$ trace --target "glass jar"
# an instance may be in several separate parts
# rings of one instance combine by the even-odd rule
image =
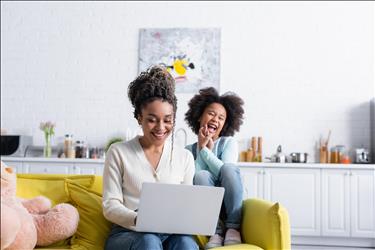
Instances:
[[[85,158],[84,143],[84,141],[76,141],[75,146],[75,157],[78,158]]]
[[[76,158],[76,153],[74,145],[72,144],[67,150],[66,158]]]
[[[335,146],[336,147],[332,147],[330,151],[331,151],[330,154],[331,158],[330,156],[330,163],[339,163],[339,153],[337,147]]]
[[[341,161],[344,157],[346,154],[346,150],[344,145],[338,145],[337,144],[336,149],[338,153],[338,163],[341,163]]]
[[[73,135],[69,134],[66,134],[64,140],[64,153],[66,158],[72,158],[68,156],[69,152],[68,152],[73,146]]]

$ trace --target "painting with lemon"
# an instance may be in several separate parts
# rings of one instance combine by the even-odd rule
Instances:
[[[220,29],[216,28],[204,29],[182,28],[166,28],[162,29],[140,29],[139,60],[139,72],[143,71],[152,65],[159,64],[164,65],[176,81],[176,93],[196,93],[199,89],[210,86],[219,89],[220,75]]]

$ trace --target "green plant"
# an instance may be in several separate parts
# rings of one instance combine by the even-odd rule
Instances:
[[[121,142],[125,140],[124,139],[120,137],[114,137],[110,139],[106,144],[105,148],[105,152],[107,152],[110,147],[113,143]]]

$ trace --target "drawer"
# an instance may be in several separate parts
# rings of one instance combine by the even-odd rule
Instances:
[[[24,163],[24,169],[25,173],[46,174],[69,174],[69,169],[73,168],[74,165],[70,163],[56,163],[36,162],[31,162],[27,163]]]

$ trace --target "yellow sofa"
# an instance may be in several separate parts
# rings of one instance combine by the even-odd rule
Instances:
[[[110,230],[111,223],[103,217],[101,204],[102,182],[102,176],[86,175],[67,175],[35,174],[17,174],[17,196],[25,198],[31,198],[39,195],[43,195],[51,199],[53,205],[63,202],[68,202],[72,204],[77,208],[80,215],[80,220],[76,234],[70,238],[46,248],[51,249],[64,249],[99,250],[103,248],[106,238]],[[250,249],[263,249],[267,250],[286,249],[291,249],[290,236],[290,228],[288,214],[285,208],[277,203],[273,204],[263,200],[257,199],[246,199],[243,205],[243,219],[241,231],[244,243],[239,245],[215,248],[224,250],[239,249],[243,250]],[[206,242],[208,238],[204,236],[197,236],[196,239],[202,248]]]

